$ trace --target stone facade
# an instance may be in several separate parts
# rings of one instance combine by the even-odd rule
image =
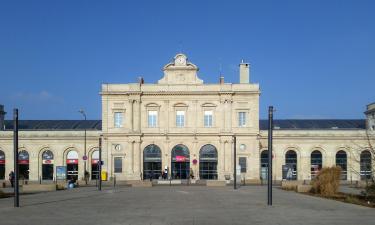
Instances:
[[[233,136],[237,138],[237,161],[243,166],[241,178],[258,182],[263,175],[261,152],[267,149],[267,130],[260,127],[259,112],[259,100],[260,92],[259,85],[250,82],[250,65],[242,62],[239,67],[240,84],[224,83],[223,77],[217,84],[205,84],[198,76],[198,67],[190,62],[184,54],[177,54],[172,61],[163,67],[164,75],[156,84],[149,84],[140,79],[138,83],[120,84],[103,84],[100,93],[102,101],[102,121],[101,130],[87,129],[87,170],[92,173],[90,166],[92,152],[97,149],[99,136],[103,134],[103,168],[110,178],[115,176],[119,180],[138,180],[147,178],[145,166],[156,166],[159,172],[167,170],[169,176],[181,165],[186,166],[188,171],[197,179],[205,179],[200,172],[204,166],[215,166],[216,170],[208,175],[209,179],[216,179],[220,180],[233,179]],[[335,125],[328,128],[317,127],[313,129],[297,127],[293,128],[275,127],[274,134],[274,145],[273,168],[274,180],[283,180],[282,166],[287,164],[286,153],[290,150],[296,153],[295,174],[297,180],[310,180],[312,177],[311,166],[312,153],[317,151],[321,154],[320,167],[337,165],[337,152],[346,153],[346,167],[345,180],[361,180],[360,153],[367,150],[371,155],[371,172],[373,168],[374,152],[371,144],[375,142],[373,115],[374,104],[367,106],[367,127],[348,126],[344,128]],[[79,179],[83,178],[84,132],[80,130],[68,130],[59,131],[24,130],[20,132],[20,150],[28,150],[30,157],[30,181],[41,178],[42,154],[47,148],[54,153],[54,166],[66,165],[68,152],[73,149],[78,152]],[[12,132],[5,127],[5,131],[0,131],[0,150],[5,153],[5,179],[13,167],[13,151]],[[160,150],[160,154],[150,160],[156,164],[146,164],[145,151],[151,147]],[[203,164],[204,156],[202,152],[206,145],[216,150],[216,155]],[[172,155],[176,146],[187,150],[189,156]],[[147,175],[158,173],[155,169]],[[178,173],[177,178],[182,175]]]

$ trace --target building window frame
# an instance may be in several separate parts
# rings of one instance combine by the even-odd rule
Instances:
[[[203,120],[204,126],[205,128],[209,128],[213,127],[213,110],[209,110],[208,109],[204,110],[204,122]]]
[[[156,110],[148,110],[147,113],[147,123],[149,128],[154,128],[158,127],[158,111]]]
[[[114,127],[117,128],[121,128],[123,127],[124,119],[124,112],[122,111],[114,111],[113,117]]]
[[[247,173],[247,157],[245,156],[240,156],[238,159],[238,163],[241,167],[241,173]]]
[[[186,110],[177,109],[175,115],[176,115],[175,119],[176,117],[176,127],[181,128],[185,127],[186,123]]]
[[[248,116],[248,111],[243,110],[239,110],[237,113],[237,117],[238,127],[247,127],[248,120],[247,116],[248,118],[247,114]]]
[[[113,165],[114,173],[122,173],[123,171],[123,157],[119,156],[115,156],[113,159]]]

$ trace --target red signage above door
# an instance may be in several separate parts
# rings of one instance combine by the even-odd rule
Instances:
[[[29,160],[18,160],[18,164],[29,164]]]
[[[78,164],[78,159],[67,159],[66,162],[68,164]]]
[[[186,161],[186,157],[184,156],[176,156],[175,159],[176,157],[176,162],[185,162]]]

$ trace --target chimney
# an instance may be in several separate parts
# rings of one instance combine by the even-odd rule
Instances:
[[[224,84],[224,76],[220,76],[220,83],[221,85]]]
[[[240,69],[240,81],[241,85],[243,83],[248,83],[246,84],[250,83],[250,78],[249,80],[250,74],[250,65],[249,63],[245,63],[243,59],[239,65]]]
[[[6,112],[4,110],[4,105],[0,105],[0,131],[5,130],[5,116]]]
[[[366,128],[371,131],[375,131],[375,102],[368,105],[367,106],[367,110],[364,112],[366,116]]]

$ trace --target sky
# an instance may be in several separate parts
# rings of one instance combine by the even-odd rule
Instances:
[[[16,107],[20,109],[20,119],[83,119],[77,110],[84,109],[88,119],[101,119],[101,102],[99,92],[102,83],[136,83],[138,75],[144,77],[146,83],[156,83],[163,75],[162,68],[179,52],[185,53],[190,61],[200,68],[198,76],[206,83],[217,83],[222,72],[226,82],[239,83],[238,65],[242,59],[251,64],[250,82],[259,83],[261,91],[260,102],[260,118],[267,118],[268,106],[272,105],[276,108],[275,119],[349,119],[364,118],[365,105],[375,101],[375,1],[322,0],[268,1],[169,1],[165,0],[135,1],[59,1],[55,0],[41,1],[4,1],[0,2],[0,104],[5,105],[8,119],[12,118],[12,109]]]

